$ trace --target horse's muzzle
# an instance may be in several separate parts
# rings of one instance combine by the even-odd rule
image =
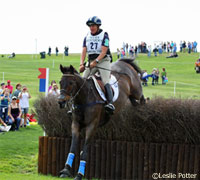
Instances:
[[[65,96],[61,94],[58,98],[58,102],[60,106],[60,108],[64,108],[66,103]]]

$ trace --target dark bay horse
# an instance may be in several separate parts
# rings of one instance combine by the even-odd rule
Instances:
[[[105,123],[105,119],[109,117],[104,108],[104,103],[98,93],[96,89],[92,79],[83,79],[80,75],[74,68],[71,64],[70,67],[64,67],[60,64],[60,69],[63,74],[60,82],[61,92],[59,99],[58,97],[60,106],[63,106],[67,102],[71,101],[73,105],[72,120],[72,141],[69,154],[66,162],[65,167],[60,173],[60,177],[71,177],[70,169],[71,169],[74,158],[77,145],[79,141],[80,132],[84,127],[86,131],[85,136],[85,142],[81,153],[80,160],[80,164],[77,176],[76,175],[75,179],[81,179],[85,172],[85,167],[88,148],[90,141],[94,134],[96,130],[100,125]],[[139,103],[144,103],[145,101],[142,90],[140,79],[137,73],[141,73],[139,68],[133,61],[133,59],[121,59],[111,65],[111,73],[115,76],[118,81],[119,90],[119,94],[118,99],[114,102],[115,110],[115,114],[119,112],[122,107],[126,105],[127,101],[129,101],[134,105],[138,104],[137,100],[141,102]]]

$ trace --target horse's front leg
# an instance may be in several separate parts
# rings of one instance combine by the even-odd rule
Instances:
[[[90,123],[86,128],[86,134],[85,141],[82,152],[80,156],[80,163],[78,173],[75,178],[74,180],[81,180],[85,173],[86,162],[88,151],[88,147],[90,143],[90,141],[94,134],[96,130],[98,123],[98,119],[96,119],[96,120]]]
[[[76,121],[72,121],[72,142],[70,148],[70,153],[69,151],[68,155],[65,165],[64,169],[61,171],[60,172],[60,177],[63,178],[68,177],[72,177],[71,173],[70,173],[75,155],[76,149],[77,149],[77,145],[79,142],[80,130],[80,126],[78,122]]]

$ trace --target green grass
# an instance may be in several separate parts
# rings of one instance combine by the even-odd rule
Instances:
[[[40,180],[47,179],[58,179],[54,177],[38,175],[37,170],[38,144],[38,137],[44,134],[42,130],[38,125],[34,126],[28,127],[26,129],[22,128],[19,132],[11,132],[0,134],[0,180],[31,180],[36,179]],[[174,82],[176,82],[176,92],[175,97],[188,98],[193,98],[200,99],[200,82],[199,80],[200,74],[196,74],[194,70],[194,63],[198,58],[198,54],[179,54],[179,57],[174,59],[166,59],[167,53],[157,57],[153,57],[148,58],[147,55],[140,54],[136,61],[142,69],[146,69],[150,73],[154,67],[159,69],[166,68],[169,81],[166,85],[161,85],[161,79],[160,81],[160,85],[154,86],[149,83],[148,87],[143,87],[145,97],[164,96],[165,98],[174,96]],[[23,85],[27,85],[32,96],[30,103],[31,107],[38,96],[39,82],[38,78],[39,73],[38,68],[43,68],[50,67],[50,80],[54,80],[58,83],[62,74],[59,69],[59,64],[67,65],[71,64],[78,68],[80,59],[80,54],[73,54],[68,57],[64,57],[61,55],[57,57],[53,55],[42,60],[38,58],[32,58],[32,55],[19,55],[17,54],[15,59],[10,59],[0,57],[0,81],[2,81],[2,72],[5,72],[5,81],[10,79],[14,87],[19,81]],[[116,54],[114,54],[114,60],[116,60]],[[53,59],[55,64],[53,69]]]
[[[32,180],[39,179],[37,180],[50,179],[57,179],[59,178],[49,176],[47,177],[42,175],[38,175],[37,172],[38,147],[38,137],[43,135],[43,131],[39,125],[31,125],[33,126],[29,126],[26,128],[21,128],[20,131],[11,132],[5,133],[0,133],[0,179],[3,180],[22,180],[26,179],[27,180]]]
[[[150,97],[156,96],[170,97],[174,96],[174,82],[176,82],[176,86],[175,97],[188,98],[200,98],[200,93],[199,89],[200,83],[199,78],[200,74],[196,74],[194,70],[194,64],[198,57],[198,53],[194,54],[180,53],[178,58],[167,59],[168,54],[165,53],[157,57],[151,56],[149,59],[146,54],[140,54],[136,60],[136,62],[140,65],[141,69],[146,69],[150,74],[154,67],[160,69],[160,72],[164,66],[165,67],[169,81],[166,86],[161,86],[161,78],[160,81],[160,85],[156,86],[149,85],[149,86],[144,88],[144,95]],[[29,88],[32,98],[30,101],[31,106],[38,95],[39,83],[39,79],[37,78],[39,74],[38,68],[43,68],[50,67],[50,81],[55,79],[58,84],[61,77],[61,73],[59,69],[59,64],[68,65],[73,64],[78,70],[80,58],[80,54],[73,54],[68,57],[64,57],[60,54],[57,58],[55,55],[49,56],[45,59],[39,59],[39,55],[35,58],[32,59],[32,55],[18,55],[13,59],[9,59],[0,57],[0,82],[2,78],[2,71],[5,75],[5,81],[9,79],[14,86],[19,82]],[[114,60],[116,60],[116,54],[113,54]],[[53,68],[53,59],[55,63]],[[151,77],[149,80],[151,81]]]
[[[140,56],[136,59],[142,69],[147,69],[148,73],[152,73],[151,72],[153,68],[157,68],[161,71],[163,67],[165,67],[167,72],[167,74],[169,81],[166,86],[161,85],[161,77],[160,80],[160,85],[156,86],[152,86],[150,82],[151,78],[149,80],[149,85],[148,87],[144,87],[144,95],[147,96],[151,97],[156,96],[162,96],[166,98],[168,97],[187,98],[194,98],[199,99],[200,97],[200,92],[199,88],[200,86],[200,82],[199,80],[200,74],[197,74],[194,69],[194,64],[195,62],[198,58],[198,54],[192,54],[188,55],[187,53],[179,53],[179,57],[177,58],[170,58],[168,59],[166,58],[167,54],[163,54],[163,55],[157,57],[153,57],[153,56],[149,58],[145,56]],[[175,95],[174,94],[174,85],[176,82]]]

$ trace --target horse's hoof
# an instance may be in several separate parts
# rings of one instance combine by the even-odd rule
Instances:
[[[73,179],[76,180],[82,180],[82,175],[81,174],[77,174],[75,178]]]
[[[69,169],[65,168],[64,169],[60,171],[60,178],[72,177],[72,174],[71,174]]]

